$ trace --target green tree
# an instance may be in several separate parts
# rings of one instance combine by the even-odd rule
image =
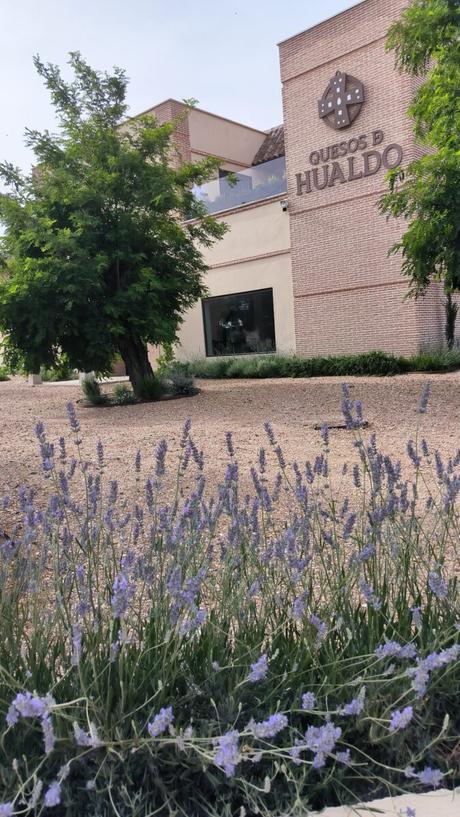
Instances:
[[[401,252],[403,257],[402,271],[410,279],[409,296],[416,297],[424,295],[431,281],[438,280],[443,282],[448,304],[452,304],[451,293],[460,291],[460,0],[414,0],[400,18],[389,30],[386,47],[395,53],[398,70],[423,79],[407,112],[414,122],[414,133],[420,144],[426,148],[426,154],[410,163],[405,170],[397,169],[389,173],[389,192],[382,197],[380,203],[381,212],[393,217],[405,217],[409,223],[402,237],[391,249],[392,253]],[[449,344],[453,344],[452,312],[445,316],[450,327]]]
[[[193,186],[202,184],[215,173],[218,161],[210,158],[196,164],[181,164],[174,145],[177,122],[160,124],[150,115],[126,120],[126,76],[119,68],[110,75],[92,70],[77,52],[70,54],[73,81],[65,82],[58,67],[34,58],[35,66],[50,92],[59,125],[58,134],[26,130],[26,141],[34,150],[37,165],[29,176],[8,163],[0,163],[0,175],[8,192],[0,196],[0,219],[6,227],[0,250],[0,330],[4,338],[4,352],[11,365],[22,364],[29,371],[52,366],[63,352],[72,366],[87,371],[108,372],[116,355],[122,356],[135,393],[139,395],[143,379],[154,376],[148,359],[147,344],[173,343],[184,312],[204,293],[203,277],[206,267],[201,250],[222,236],[226,227],[211,217],[192,193]]]

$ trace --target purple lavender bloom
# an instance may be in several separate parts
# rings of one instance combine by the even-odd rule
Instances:
[[[59,805],[61,802],[61,787],[58,781],[54,781],[49,787],[45,793],[44,802],[45,807],[53,807]]]
[[[356,521],[356,513],[350,513],[344,525],[343,530],[343,536],[344,542],[348,540],[351,534]]]
[[[250,665],[251,671],[247,679],[249,681],[253,683],[264,679],[268,672],[268,663],[267,654],[262,654],[258,660],[254,663]]]
[[[55,736],[53,727],[52,722],[50,717],[47,713],[42,716],[41,721],[44,743],[45,755],[49,755],[53,751],[55,743]]]
[[[312,614],[309,619],[311,624],[316,628],[317,632],[317,646],[321,643],[327,635],[327,625],[319,617],[314,614]]]
[[[417,410],[418,413],[422,414],[426,413],[428,403],[431,391],[431,381],[427,381],[424,385],[420,398],[419,403]]]
[[[306,603],[308,595],[305,591],[298,597],[294,601],[292,607],[292,618],[296,621],[300,621],[303,617],[305,613]]]
[[[72,402],[67,402],[66,407],[67,413],[71,430],[76,434],[79,434],[80,430],[80,425],[77,418],[76,414],[75,407]]]
[[[259,469],[262,474],[264,474],[266,469],[266,454],[265,449],[261,448],[260,447],[259,454]]]
[[[430,571],[428,575],[428,583],[429,587],[432,592],[437,598],[441,600],[446,598],[448,593],[448,589],[447,584],[437,571]]]
[[[191,418],[187,418],[185,422],[183,427],[182,432],[180,443],[180,447],[183,448],[185,447],[190,433],[192,423]]]
[[[423,785],[429,786],[435,788],[439,786],[444,776],[445,776],[440,770],[431,768],[432,767],[427,766],[420,772],[415,775]]]
[[[104,465],[104,449],[103,444],[101,440],[98,440],[96,447],[97,456],[98,462],[99,467],[102,468]]]
[[[406,817],[416,817],[416,811],[415,809],[411,807],[407,807],[406,812]]]
[[[227,449],[230,457],[234,457],[235,452],[234,449],[232,433],[231,431],[227,431],[225,434],[226,442]]]
[[[135,467],[135,471],[136,473],[140,473],[141,467],[141,454],[140,450],[138,450],[135,457],[135,461],[134,463]]]
[[[360,590],[364,597],[368,605],[377,611],[381,609],[382,603],[380,599],[376,595],[373,589],[365,580],[361,580],[359,586]]]
[[[157,477],[163,476],[165,472],[165,461],[167,450],[167,443],[163,438],[158,445],[155,452],[155,472]]]
[[[173,710],[171,706],[166,708],[161,708],[158,714],[155,715],[152,721],[146,726],[151,737],[156,737],[167,730],[174,720]]]
[[[274,433],[271,425],[268,421],[264,423],[264,428],[271,445],[274,446],[276,445],[276,441]]]
[[[422,624],[422,612],[420,607],[418,606],[411,607],[412,621],[413,626],[418,627],[416,628],[421,628]]]
[[[357,715],[361,714],[364,708],[365,702],[366,689],[364,686],[360,691],[357,697],[343,707],[339,712],[343,715],[350,716]]]
[[[402,645],[395,641],[390,640],[384,644],[377,647],[374,654],[381,660],[387,658],[396,657],[404,659],[416,657],[416,648],[411,644]]]
[[[255,737],[261,739],[274,737],[280,732],[288,726],[288,718],[283,714],[277,713],[270,716],[267,720],[260,722],[251,721],[248,726],[248,727],[253,733]]]
[[[12,801],[8,802],[0,803],[0,817],[11,817],[14,813],[14,805]]]
[[[286,462],[281,448],[278,444],[274,449],[276,455],[279,463],[279,465],[282,470],[285,470],[286,466]]]
[[[326,756],[331,754],[334,750],[337,741],[341,737],[342,731],[340,727],[336,727],[331,720],[324,725],[320,727],[309,726],[305,734],[306,748],[313,752],[315,756],[313,762],[313,766],[318,769],[324,766],[326,761]]]
[[[311,692],[307,692],[302,695],[302,709],[308,711],[314,710],[316,706],[316,697],[314,693]]]
[[[95,724],[91,723],[90,726],[90,732],[89,734],[79,727],[75,721],[73,725],[75,741],[77,746],[84,747],[98,748],[104,744],[99,737]]]
[[[359,466],[356,463],[353,467],[353,481],[356,488],[360,488],[361,486],[361,478]]]
[[[350,763],[351,761],[351,756],[350,749],[347,749],[347,750],[335,753],[335,759],[339,762],[346,765]]]
[[[241,759],[239,751],[239,733],[235,730],[231,730],[223,735],[216,741],[218,748],[214,756],[214,763],[223,770],[228,778],[232,777],[235,773],[236,767]]]
[[[390,718],[390,724],[389,728],[390,732],[392,732],[404,729],[408,726],[413,717],[413,710],[412,706],[408,706],[401,710],[396,710],[391,713]]]
[[[407,444],[406,449],[408,455],[415,467],[419,467],[421,463],[421,459],[418,455],[415,448],[413,440],[410,439]]]
[[[54,699],[49,695],[42,697],[34,695],[29,692],[17,694],[10,707],[6,719],[9,727],[17,723],[19,716],[24,717],[33,717],[42,718],[49,713],[50,708],[55,704]]]
[[[129,605],[134,595],[135,587],[123,573],[120,573],[115,579],[113,585],[113,593],[111,602],[113,618],[115,619],[122,618],[126,615]]]

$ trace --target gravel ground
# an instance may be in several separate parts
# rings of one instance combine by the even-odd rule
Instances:
[[[313,427],[318,423],[337,420],[340,414],[340,378],[312,379],[209,381],[197,382],[201,392],[193,397],[158,403],[112,408],[89,408],[77,406],[84,439],[84,455],[92,459],[97,440],[101,439],[105,445],[108,477],[119,479],[125,495],[131,494],[135,486],[132,463],[138,449],[149,456],[160,439],[166,438],[169,449],[176,450],[181,428],[186,418],[191,417],[194,440],[205,451],[206,471],[211,486],[223,472],[227,458],[224,436],[226,430],[232,429],[241,472],[246,474],[256,459],[260,447],[267,444],[262,422],[270,419],[288,462],[296,459],[301,463],[314,457],[320,447],[320,432]],[[353,397],[362,400],[369,427],[365,433],[376,432],[384,453],[404,457],[407,438],[414,435],[417,421],[429,443],[445,454],[453,454],[460,444],[460,371],[452,374],[432,376],[433,389],[428,413],[420,417],[415,410],[426,375],[408,375],[389,378],[348,378]],[[33,426],[38,419],[44,421],[50,440],[69,434],[66,413],[66,402],[80,400],[79,387],[48,384],[32,387],[23,380],[17,378],[0,384],[0,409],[2,456],[0,475],[0,495],[13,494],[19,485],[26,483],[41,490],[44,486]],[[351,432],[339,429],[331,432],[331,459],[341,466],[344,461],[356,461]]]

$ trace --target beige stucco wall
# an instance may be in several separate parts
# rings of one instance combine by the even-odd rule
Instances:
[[[278,353],[295,352],[294,315],[290,250],[289,223],[288,214],[281,209],[279,198],[261,204],[251,205],[230,212],[221,217],[230,228],[223,239],[205,252],[206,261],[210,268],[205,280],[211,297],[268,288],[273,288],[273,295],[276,347]],[[206,356],[204,337],[202,306],[201,301],[188,312],[179,334],[180,342],[176,350],[176,355],[181,361]]]
[[[219,117],[198,109],[192,109],[189,114],[188,121],[190,144],[192,155],[199,156],[208,155],[217,156],[223,160],[223,165],[228,169],[239,169],[250,166],[257,151],[261,145],[266,135],[263,131],[257,130],[235,122]]]

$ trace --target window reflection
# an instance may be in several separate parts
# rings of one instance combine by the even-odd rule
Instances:
[[[209,298],[203,301],[203,309],[206,351],[207,356],[232,355],[256,353],[268,353],[276,351],[273,306],[273,295],[272,288],[254,291]]]

